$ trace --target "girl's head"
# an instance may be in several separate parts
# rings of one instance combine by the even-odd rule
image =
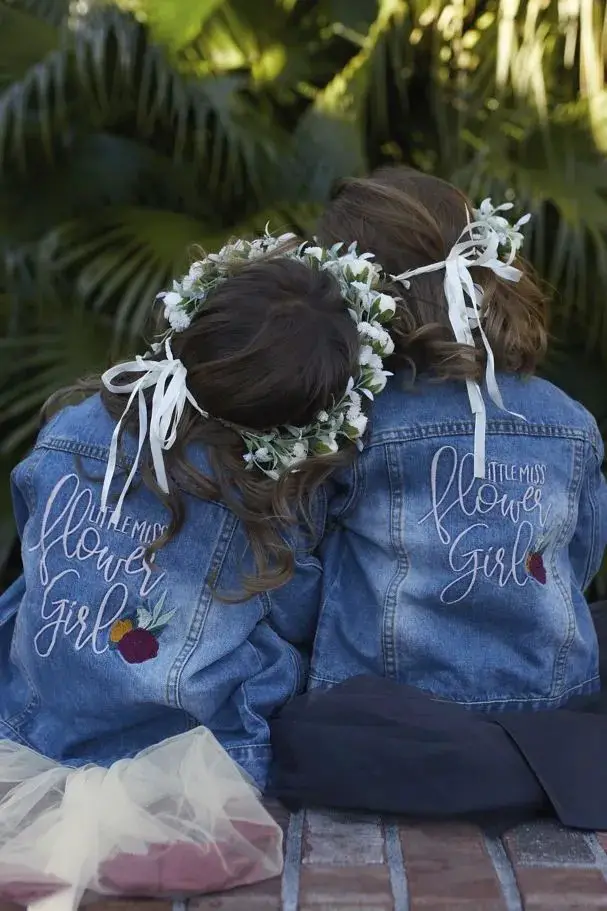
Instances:
[[[293,561],[286,528],[297,521],[307,521],[312,532],[312,497],[319,486],[336,467],[348,463],[354,447],[347,445],[332,455],[310,456],[298,464],[298,470],[274,479],[248,464],[243,457],[243,431],[259,436],[281,425],[305,426],[343,397],[350,378],[358,373],[359,334],[335,278],[327,271],[315,270],[294,259],[278,256],[240,267],[205,294],[204,304],[185,327],[171,334],[169,355],[185,367],[189,397],[178,421],[175,443],[163,453],[168,492],[160,489],[152,451],[146,451],[141,463],[144,482],[154,490],[172,513],[168,533],[151,548],[156,550],[174,536],[186,518],[182,492],[225,503],[245,524],[258,572],[243,581],[246,594],[278,587],[291,577]],[[134,383],[133,367],[121,374],[121,365],[111,371],[115,378],[109,389],[101,384],[101,396],[108,412],[137,438],[140,424],[136,398],[125,414],[126,395],[115,387]],[[203,443],[212,472],[205,474],[195,467],[190,445]],[[150,432],[153,420],[153,395],[158,393],[159,383],[145,391]],[[166,364],[166,345],[142,363]]]
[[[459,190],[442,180],[405,167],[387,167],[377,171],[368,178],[343,180],[338,186],[320,221],[317,232],[320,243],[330,245],[339,241],[356,241],[361,248],[373,252],[386,273],[394,275],[444,260],[466,226],[468,213],[472,213],[473,205]],[[444,379],[482,379],[486,361],[485,350],[475,332],[475,348],[455,341],[449,318],[444,290],[444,270],[414,276],[408,289],[400,285],[387,289],[402,298],[392,328],[398,360],[416,370]],[[524,273],[517,283],[501,279],[488,269],[476,268],[471,270],[472,279],[482,290],[483,327],[494,354],[497,370],[513,373],[532,373],[545,352],[547,341],[547,314],[545,300],[527,267],[518,260],[514,263]]]
[[[276,587],[291,578],[293,563],[288,527],[303,520],[314,533],[313,496],[332,470],[349,462],[367,427],[362,404],[385,387],[387,375],[381,359],[393,353],[394,344],[384,325],[393,318],[397,303],[379,289],[382,276],[366,255],[296,243],[290,234],[274,240],[269,234],[251,241],[239,240],[193,264],[186,276],[163,295],[163,320],[159,338],[147,355],[109,369],[102,378],[76,387],[81,392],[97,391],[117,426],[112,435],[100,506],[111,505],[110,525],[118,523],[123,502],[139,469],[145,482],[168,508],[172,516],[166,535],[149,548],[156,551],[176,534],[185,519],[183,492],[224,503],[244,522],[256,563],[257,575],[244,580],[247,594]],[[117,499],[110,501],[122,437],[127,429],[140,442]],[[202,472],[193,444],[203,444],[209,468]]]
[[[213,418],[256,431],[261,431],[287,424],[300,427],[312,422],[316,414],[331,407],[334,398],[342,397],[350,376],[356,372],[358,352],[358,335],[336,280],[327,271],[315,271],[296,260],[279,257],[243,267],[209,293],[203,308],[184,331],[176,333],[171,340],[172,353],[186,366],[188,388],[195,399]],[[191,416],[196,427],[201,423],[194,411]]]

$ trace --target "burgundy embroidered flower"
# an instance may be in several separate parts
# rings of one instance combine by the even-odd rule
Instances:
[[[538,552],[530,552],[526,559],[526,567],[528,574],[532,576],[536,581],[543,585],[545,585],[547,581],[547,575],[542,554]]]
[[[152,659],[157,656],[159,649],[158,640],[154,634],[145,629],[135,628],[125,634],[117,644],[117,648],[121,655],[128,664],[138,664]]]

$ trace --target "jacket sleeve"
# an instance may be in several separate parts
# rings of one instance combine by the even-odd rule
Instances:
[[[576,528],[570,547],[570,557],[573,569],[580,585],[584,590],[588,587],[600,569],[607,544],[607,484],[602,471],[604,456],[604,447],[597,427],[595,425],[582,483]]]
[[[327,497],[326,490],[320,490],[315,498],[310,517],[314,532],[311,537],[306,533],[294,535],[291,543],[294,560],[294,575],[286,585],[267,594],[269,609],[268,620],[280,635],[306,654],[311,648],[315,634],[322,594],[322,565],[317,553],[318,545],[324,536],[327,522]]]
[[[24,528],[30,513],[26,493],[27,478],[29,458],[22,462],[16,466],[11,475],[11,492],[13,508],[13,513],[16,527],[20,540],[22,537]]]

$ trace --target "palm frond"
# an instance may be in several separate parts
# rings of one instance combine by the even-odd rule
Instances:
[[[329,83],[316,93],[313,102],[301,117],[293,138],[293,156],[300,174],[301,185],[295,188],[300,194],[305,186],[306,197],[315,202],[324,201],[335,178],[348,174],[359,174],[365,171],[368,163],[365,136],[366,126],[366,102],[370,91],[376,54],[382,54],[382,40],[391,27],[394,18],[405,10],[404,0],[379,0],[375,18],[365,34],[359,36],[360,43],[356,51],[343,68],[333,76]]]
[[[150,306],[159,291],[167,286],[171,278],[184,270],[191,245],[198,243],[214,248],[219,238],[207,236],[203,223],[181,213],[134,207],[122,208],[113,207],[100,211],[94,219],[82,218],[58,226],[42,240],[38,265],[40,273],[49,284],[64,282],[70,275],[76,300],[89,312],[110,310],[115,340],[122,341],[125,335],[135,340],[144,331]]]

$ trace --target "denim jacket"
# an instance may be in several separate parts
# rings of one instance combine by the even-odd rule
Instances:
[[[607,539],[607,491],[601,472],[603,447],[594,418],[557,388],[539,379],[498,378],[507,409],[525,416],[524,421],[488,404],[486,480],[473,478],[473,420],[464,383],[420,383],[407,390],[402,376],[394,378],[373,406],[370,435],[360,459],[336,481],[330,516],[332,527],[321,547],[324,576],[324,593],[311,666],[311,686],[327,686],[361,673],[385,675],[474,709],[554,708],[575,694],[591,692],[598,687],[597,641],[583,592],[600,566]]]
[[[241,593],[242,573],[254,570],[245,533],[237,518],[222,504],[186,497],[187,519],[177,536],[157,552],[152,569],[145,562],[146,547],[164,531],[168,511],[142,483],[128,496],[117,529],[108,527],[109,509],[104,513],[98,504],[114,424],[96,395],[80,405],[62,410],[43,430],[32,453],[15,470],[12,477],[15,512],[22,543],[23,575],[0,599],[0,734],[69,765],[93,762],[106,765],[199,724],[210,728],[233,758],[263,786],[269,759],[268,716],[305,687],[307,667],[301,645],[312,641],[320,595],[321,574],[319,560],[303,555],[297,559],[295,578],[282,589],[235,604],[222,602],[216,595]],[[124,448],[127,465],[136,443],[125,435]],[[195,462],[205,470],[205,452],[195,452]]]

